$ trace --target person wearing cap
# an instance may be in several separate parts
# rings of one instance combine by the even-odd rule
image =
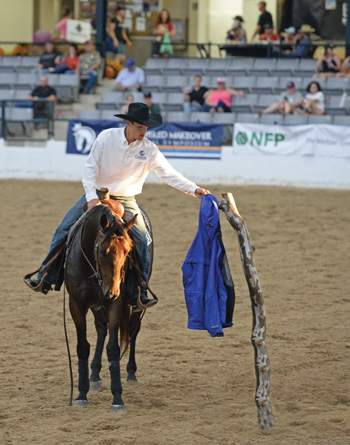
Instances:
[[[114,17],[111,21],[107,29],[108,36],[107,40],[106,45],[108,51],[113,51],[116,55],[115,62],[120,63],[125,62],[125,44],[131,47],[132,43],[130,39],[124,26],[125,6],[121,4],[117,6]]]
[[[236,90],[232,88],[226,88],[226,78],[217,78],[217,89],[211,89],[206,92],[204,96],[205,102],[203,106],[203,110],[209,112],[215,113],[216,112],[222,113],[227,112],[231,112],[231,102],[232,96],[238,96],[243,97],[245,92]]]
[[[290,27],[284,29],[284,32],[281,32],[280,35],[281,39],[283,44],[288,45],[295,45],[296,41],[296,29],[294,26],[290,26]]]
[[[233,17],[233,24],[232,28],[234,28],[234,26],[236,23],[240,25],[240,29],[242,34],[243,34],[243,40],[245,44],[247,42],[247,38],[246,31],[243,25],[243,24],[245,21],[242,16],[238,15],[237,15]]]
[[[298,34],[296,36],[296,40],[297,42],[291,51],[285,51],[278,48],[272,48],[272,54],[274,57],[293,58],[306,58],[310,55],[310,51],[312,48],[311,38],[311,34],[316,30],[309,25],[303,24],[301,28],[298,30]]]
[[[144,82],[145,77],[144,76],[144,72],[141,68],[136,66],[134,58],[128,58],[126,61],[125,67],[119,72],[115,80],[116,86],[114,87],[114,91],[142,91],[142,86]]]
[[[260,1],[258,4],[258,8],[261,13],[259,17],[258,23],[251,40],[254,41],[255,36],[259,34],[260,35],[264,33],[265,27],[266,25],[270,25],[273,26],[273,21],[271,13],[269,13],[266,9],[266,5],[267,5],[265,1]]]
[[[262,111],[258,110],[256,111],[260,114],[267,114],[271,113],[278,112],[285,115],[289,114],[293,114],[295,110],[298,106],[302,97],[301,93],[296,90],[295,82],[289,81],[286,86],[286,91],[281,93],[279,96],[278,101],[272,104],[268,107]]]
[[[266,24],[265,27],[264,33],[260,35],[260,40],[259,38],[260,43],[267,43],[278,44],[280,40],[279,34],[278,34],[274,32],[274,27],[270,24]]]
[[[150,114],[148,105],[141,103],[131,103],[126,114],[116,114],[115,116],[126,121],[126,125],[121,128],[113,128],[102,131],[97,137],[86,161],[82,181],[85,192],[76,203],[72,206],[55,232],[50,247],[49,253],[43,263],[43,265],[54,249],[65,241],[72,226],[84,213],[84,206],[87,202],[87,211],[100,204],[99,197],[101,187],[108,187],[110,198],[120,202],[124,208],[124,216],[126,220],[138,214],[134,225],[131,229],[135,246],[140,256],[143,272],[147,281],[149,276],[151,258],[148,251],[147,234],[145,224],[135,197],[142,192],[143,185],[149,172],[154,171],[164,182],[186,194],[199,198],[210,192],[187,179],[173,168],[155,144],[146,138],[146,133],[149,128],[156,128],[162,124],[162,117],[158,114]],[[44,279],[39,273],[36,279],[26,279],[26,283],[32,290],[47,293],[56,282],[58,270],[49,273]],[[144,305],[152,304],[152,300],[148,300],[146,291],[142,291],[141,301]]]
[[[75,71],[76,75],[82,77],[89,76],[86,84],[84,92],[87,94],[89,94],[96,83],[98,74],[98,70],[101,64],[101,58],[99,52],[95,50],[93,50],[93,46],[91,40],[85,41],[85,50],[79,57],[79,63]]]
[[[152,102],[152,93],[150,92],[145,92],[144,95],[144,102],[149,108],[149,112],[153,114],[160,114],[161,110],[159,105]]]
[[[330,43],[325,46],[325,50],[323,55],[318,58],[316,65],[316,69],[318,73],[313,75],[314,78],[323,78],[334,77],[341,69],[341,61],[339,56],[333,52],[334,47],[334,43]]]

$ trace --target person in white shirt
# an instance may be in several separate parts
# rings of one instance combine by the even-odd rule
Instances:
[[[113,90],[116,91],[142,91],[142,86],[145,80],[144,72],[141,68],[136,66],[134,58],[128,58],[126,62],[125,66],[118,74],[115,80],[116,85]]]
[[[315,81],[310,83],[306,89],[307,93],[299,102],[300,107],[304,112],[308,114],[321,115],[325,115],[325,101],[324,94],[320,85],[318,82]]]
[[[153,171],[167,184],[185,193],[200,198],[210,192],[199,187],[193,182],[187,179],[173,168],[155,144],[145,137],[148,128],[154,128],[161,125],[162,117],[158,114],[150,114],[148,105],[141,103],[131,103],[127,114],[120,114],[114,115],[127,121],[124,128],[114,128],[102,131],[97,137],[86,162],[82,181],[85,193],[72,207],[62,221],[55,233],[51,242],[49,253],[43,262],[43,266],[54,250],[65,241],[72,226],[84,213],[84,206],[86,202],[88,210],[99,204],[99,188],[104,187],[109,188],[110,198],[119,201],[124,207],[124,216],[126,220],[138,213],[138,216],[132,228],[135,246],[140,256],[144,275],[148,282],[151,259],[147,246],[147,236],[145,224],[134,195],[142,193],[142,188],[149,171]],[[34,290],[42,292],[46,294],[56,282],[58,271],[52,271],[42,281],[42,277],[39,273],[37,279],[26,279],[26,284]],[[141,297],[142,304],[147,304],[148,300],[145,291]]]
[[[295,109],[299,104],[302,97],[301,93],[296,90],[295,82],[289,81],[286,85],[286,91],[281,93],[278,98],[277,102],[273,103],[262,111],[257,109],[258,114],[266,114],[273,113],[277,111],[285,115],[293,113]]]

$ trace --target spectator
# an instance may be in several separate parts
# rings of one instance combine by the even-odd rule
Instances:
[[[158,104],[154,104],[152,101],[152,94],[151,92],[148,92],[144,93],[144,102],[149,108],[149,112],[152,113],[160,114],[161,112],[160,107]]]
[[[115,80],[116,84],[113,90],[122,91],[142,91],[142,85],[144,82],[144,72],[141,68],[136,66],[134,58],[128,58],[126,61],[125,68],[121,70]]]
[[[156,40],[155,44],[153,48],[153,57],[162,57],[160,56],[168,57],[173,53],[173,49],[169,38],[176,36],[176,32],[173,24],[170,17],[169,10],[163,9],[159,16],[158,20],[154,27],[154,35],[156,36]],[[168,40],[168,42],[165,46],[163,40]],[[163,45],[164,51],[162,48],[162,41]]]
[[[67,22],[68,19],[73,19],[74,17],[74,12],[67,6],[65,6],[63,10],[63,18],[56,24],[55,28],[59,33],[59,39],[62,40],[66,40]]]
[[[277,102],[274,103],[262,111],[258,111],[259,114],[268,114],[277,111],[282,114],[286,115],[289,114],[293,114],[296,109],[299,105],[302,98],[301,93],[296,90],[295,84],[293,81],[289,81],[286,86],[286,91],[281,93],[279,97]]]
[[[85,87],[84,93],[89,94],[96,83],[98,74],[98,70],[101,64],[101,58],[99,52],[95,50],[93,50],[93,46],[91,40],[85,41],[85,51],[79,57],[79,63],[75,71],[76,75],[85,76],[89,76]],[[81,90],[83,88],[81,85]]]
[[[226,41],[226,43],[232,44],[235,43],[246,43],[246,39],[245,32],[241,25],[241,24],[237,21],[233,23],[232,29],[227,32]]]
[[[40,85],[34,89],[27,99],[33,100],[33,110],[35,119],[43,119],[52,117],[53,105],[56,101],[56,93],[55,89],[48,85],[48,80],[47,76],[43,75],[40,78]],[[51,106],[45,101],[53,102]],[[39,99],[47,99],[44,101],[39,101]]]
[[[324,54],[317,60],[316,68],[318,73],[313,75],[314,78],[321,78],[334,77],[341,69],[341,61],[338,55],[333,52],[334,46],[331,42],[330,44],[326,45]]]
[[[203,111],[204,98],[204,94],[209,90],[201,84],[202,80],[202,75],[195,75],[193,85],[183,88],[184,98],[184,102],[183,109],[184,107],[184,112],[189,113],[194,112]]]
[[[300,110],[296,109],[296,114],[299,111],[308,114],[321,115],[325,115],[325,101],[323,92],[321,87],[319,83],[314,81],[310,83],[306,89],[307,93],[299,102],[299,109]]]
[[[349,56],[345,58],[341,66],[341,71],[336,74],[336,77],[345,77],[350,78],[350,56]]]
[[[265,25],[265,31],[264,33],[260,35],[260,39],[259,39],[261,43],[271,43],[278,44],[280,40],[279,34],[275,33],[274,30],[273,26],[269,24]]]
[[[77,50],[75,44],[71,43],[68,48],[68,55],[64,57],[62,61],[58,64],[57,68],[52,72],[55,74],[60,74],[65,73],[74,74],[75,71],[79,63],[79,57],[77,54]]]
[[[215,113],[216,111],[220,113],[231,112],[231,100],[232,96],[236,95],[242,97],[244,96],[244,92],[240,91],[230,88],[226,88],[226,82],[225,78],[218,78],[217,81],[218,86],[216,90],[211,89],[207,91],[204,95],[205,102],[203,106],[203,110],[209,112]]]
[[[234,20],[233,25],[236,23],[238,23],[239,24],[241,28],[241,32],[243,33],[244,39],[244,43],[248,42],[247,41],[247,38],[245,28],[243,26],[244,20],[242,16],[237,15],[232,19]]]
[[[133,103],[134,103],[134,98],[133,94],[129,93],[131,94],[127,94],[125,98],[126,100],[126,104],[121,107],[121,114],[127,114],[129,107],[130,104]]]
[[[264,33],[265,27],[267,25],[273,26],[273,21],[272,16],[266,9],[266,1],[262,1],[258,3],[258,6],[259,10],[261,13],[258,22],[257,27],[252,37],[252,42],[257,34],[259,34],[260,35]]]
[[[296,43],[296,31],[295,27],[291,26],[291,27],[285,29],[284,32],[281,32],[280,35],[281,40],[283,44],[288,45],[295,45]]]
[[[41,56],[37,65],[37,70],[36,68],[35,72],[40,74],[40,75],[44,74],[44,71],[52,72],[56,67],[56,65],[60,60],[61,53],[57,51],[56,50],[53,43],[51,42],[47,42],[44,47],[44,51]]]
[[[277,57],[290,58],[306,58],[310,55],[311,43],[310,34],[316,30],[309,25],[303,24],[298,33],[296,37],[297,42],[291,52],[284,51],[279,48],[273,48],[272,51],[273,56]]]
[[[115,17],[111,21],[108,27],[107,32],[109,36],[107,39],[107,45],[106,47],[107,51],[112,51],[116,56],[115,60],[117,63],[121,63],[125,61],[125,43],[130,47],[133,45],[130,39],[124,26],[125,9],[125,5],[118,5],[115,12]]]

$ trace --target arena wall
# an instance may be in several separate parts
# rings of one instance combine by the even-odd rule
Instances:
[[[251,156],[234,155],[231,147],[223,147],[221,160],[181,159],[169,159],[174,168],[190,179],[200,184],[265,185],[306,187],[311,188],[329,188],[350,189],[350,159],[312,156],[286,156],[264,155]],[[86,156],[80,155],[66,154],[66,142],[49,140],[44,147],[22,146],[9,146],[0,138],[0,178],[63,180],[81,181]],[[160,181],[153,172],[148,178],[148,182],[156,182]]]

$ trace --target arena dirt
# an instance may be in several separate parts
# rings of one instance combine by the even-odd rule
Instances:
[[[100,393],[89,393],[90,406],[82,409],[68,407],[70,387],[67,356],[63,328],[63,293],[34,294],[21,281],[24,274],[36,269],[45,255],[53,232],[69,207],[82,193],[81,184],[75,183],[1,180],[1,206],[0,229],[1,236],[0,413],[0,444],[91,444],[99,445],[128,444],[162,445],[329,444],[350,444],[350,344],[349,333],[350,299],[350,191],[224,186],[209,187],[218,198],[221,192],[233,192],[240,212],[246,220],[256,252],[255,260],[264,291],[267,314],[267,345],[271,363],[271,396],[276,424],[268,433],[259,430],[254,399],[255,378],[252,347],[250,341],[252,318],[249,297],[239,258],[236,236],[222,214],[221,221],[224,240],[237,293],[233,328],[225,330],[224,338],[211,338],[205,331],[188,331],[180,268],[196,232],[199,201],[164,185],[146,185],[138,201],[148,212],[153,222],[156,254],[151,285],[160,298],[159,304],[146,313],[138,340],[137,356],[139,387],[125,388],[123,396],[128,412],[128,416],[117,416],[109,413],[111,401],[107,360],[104,352],[102,375],[105,385]],[[73,358],[75,386],[77,382],[75,329],[68,314],[68,331]],[[89,314],[89,341],[94,346],[95,338],[92,318]],[[122,361],[122,375],[125,380],[126,359]]]

